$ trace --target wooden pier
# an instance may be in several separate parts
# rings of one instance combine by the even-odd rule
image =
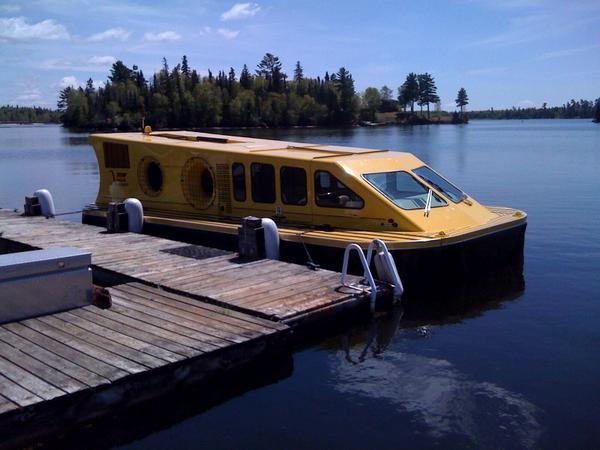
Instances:
[[[353,290],[340,288],[338,273],[326,270],[313,271],[304,266],[266,259],[249,262],[242,261],[233,253],[140,234],[125,233],[119,234],[108,234],[102,228],[43,217],[23,217],[11,211],[0,210],[0,227],[3,234],[0,240],[0,252],[3,244],[6,248],[22,250],[55,247],[74,247],[91,252],[95,280],[100,284],[121,283],[125,280],[139,281],[178,293],[261,317],[279,321],[292,322],[303,319],[308,315],[328,311],[335,305],[361,303],[366,299]]]
[[[303,266],[273,260],[241,261],[234,253],[138,234],[108,234],[101,228],[42,217],[23,217],[12,211],[0,210],[0,253],[54,247],[74,247],[92,252],[92,266],[95,282],[107,285],[113,304],[108,310],[92,306],[0,325],[0,436],[4,437],[0,446],[15,446],[73,424],[99,417],[113,409],[149,399],[182,384],[197,382],[218,372],[250,361],[258,356],[283,351],[290,327],[352,307],[369,304],[368,296],[339,287],[339,274],[325,270],[313,271]]]

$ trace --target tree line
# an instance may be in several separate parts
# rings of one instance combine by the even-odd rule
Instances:
[[[510,109],[491,109],[483,111],[473,111],[469,113],[470,117],[474,119],[561,119],[583,118],[586,119],[592,118],[596,121],[600,121],[600,98],[594,100],[577,100],[573,99],[560,106],[549,107],[545,102],[540,108],[533,107],[527,108],[520,108],[514,107]]]
[[[410,110],[408,118],[415,117],[415,104],[420,107],[420,120],[424,117],[423,108],[426,107],[426,116],[429,121],[431,117],[429,105],[434,104],[437,111],[441,111],[440,98],[437,94],[437,88],[434,77],[430,73],[418,74],[412,72],[407,75],[405,80],[401,86],[397,88],[398,95],[394,100],[392,89],[385,85],[380,89],[373,87],[367,87],[361,97],[361,104],[360,119],[367,121],[376,121],[376,113],[396,112],[400,111],[406,113]],[[464,88],[459,88],[455,102],[459,112],[455,113],[457,121],[464,118],[465,108],[469,103],[468,94]]]
[[[323,77],[310,78],[305,76],[301,63],[297,61],[292,77],[288,78],[278,57],[267,53],[259,63],[253,74],[245,64],[238,76],[233,68],[213,74],[210,70],[203,76],[190,68],[186,55],[178,64],[171,68],[164,57],[161,70],[148,79],[136,66],[129,68],[120,61],[113,63],[107,82],[97,87],[90,78],[85,87],[68,87],[60,91],[58,106],[62,114],[62,123],[67,126],[90,128],[102,128],[106,127],[128,129],[140,127],[142,120],[156,128],[183,128],[225,126],[276,126],[315,125],[342,126],[352,124],[356,119],[360,106],[360,100],[356,93],[351,73],[343,67],[333,74],[326,72]]]
[[[361,96],[356,93],[352,74],[342,66],[337,72],[314,78],[306,77],[300,61],[296,62],[291,78],[283,71],[281,62],[277,56],[267,52],[252,73],[246,64],[238,75],[233,68],[213,74],[209,69],[205,76],[190,68],[186,55],[172,69],[164,57],[161,70],[147,79],[137,66],[129,68],[121,61],[114,62],[106,83],[96,86],[91,78],[84,87],[68,87],[60,91],[58,104],[63,124],[70,127],[130,129],[140,127],[142,120],[156,128],[185,128],[227,126],[346,126],[354,124],[359,120],[375,120],[375,112],[398,112],[410,110],[410,115],[415,114],[415,105],[419,106],[422,119],[424,108],[430,118],[430,104],[440,104],[434,77],[428,73],[420,74],[410,73],[403,84],[397,88],[397,98],[389,87],[367,88]],[[461,113],[468,100],[465,90],[461,103]]]
[[[59,123],[61,115],[59,111],[49,109],[40,107],[26,107],[6,105],[4,106],[0,106],[0,123]]]

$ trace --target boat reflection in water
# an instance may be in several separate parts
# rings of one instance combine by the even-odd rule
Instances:
[[[371,401],[379,408],[391,407],[401,414],[409,414],[413,435],[418,434],[438,442],[463,442],[467,446],[503,448],[529,448],[536,445],[543,431],[538,420],[541,410],[521,395],[491,382],[475,379],[451,362],[455,350],[460,361],[461,348],[446,352],[433,350],[428,345],[425,353],[422,339],[430,339],[439,327],[481,315],[519,297],[525,288],[521,267],[508,267],[501,273],[470,283],[463,283],[451,295],[431,292],[429,298],[407,298],[390,313],[374,319],[363,327],[328,341],[323,345],[330,351],[330,371],[334,390],[349,395],[356,403],[367,404]],[[448,347],[444,342],[441,347]]]

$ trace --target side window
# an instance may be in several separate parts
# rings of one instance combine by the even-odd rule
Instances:
[[[333,175],[325,171],[317,171],[315,174],[315,200],[317,205],[323,207],[345,208],[354,209],[361,209],[364,205],[363,199],[351,190]]]
[[[241,163],[232,163],[232,181],[233,185],[234,199],[239,202],[243,202],[246,201],[246,195],[245,172],[245,166]]]
[[[303,168],[293,167],[287,167],[283,166],[280,171],[281,193],[281,199],[284,204],[297,205],[306,205],[307,201],[307,187],[306,172]]]
[[[271,164],[253,163],[251,165],[251,178],[252,198],[254,202],[261,203],[275,203],[275,172],[274,168]]]

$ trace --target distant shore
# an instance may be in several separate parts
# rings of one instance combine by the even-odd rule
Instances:
[[[448,125],[467,124],[471,121],[494,120],[569,120],[573,119],[582,120],[589,120],[589,117],[546,117],[542,118],[538,117],[482,117],[478,115],[472,116],[473,113],[469,113],[464,119],[458,120],[454,119],[449,113],[439,115],[434,115],[430,118],[416,116],[412,119],[392,119],[384,116],[375,121],[361,121],[355,124],[348,126],[332,126],[304,125],[271,127],[264,125],[260,126],[227,126],[205,127],[187,127],[159,128],[162,130],[179,130],[184,128],[192,131],[213,130],[217,131],[222,130],[234,130],[281,129],[311,129],[352,128],[367,128],[390,127],[398,126],[401,127],[409,127],[421,125]],[[102,132],[125,131],[135,131],[142,128],[136,128],[120,129],[116,127],[67,127],[62,123],[55,121],[38,121],[0,121],[0,125],[59,125],[74,131],[81,132]],[[591,121],[595,123],[600,123],[600,120],[592,119]]]

